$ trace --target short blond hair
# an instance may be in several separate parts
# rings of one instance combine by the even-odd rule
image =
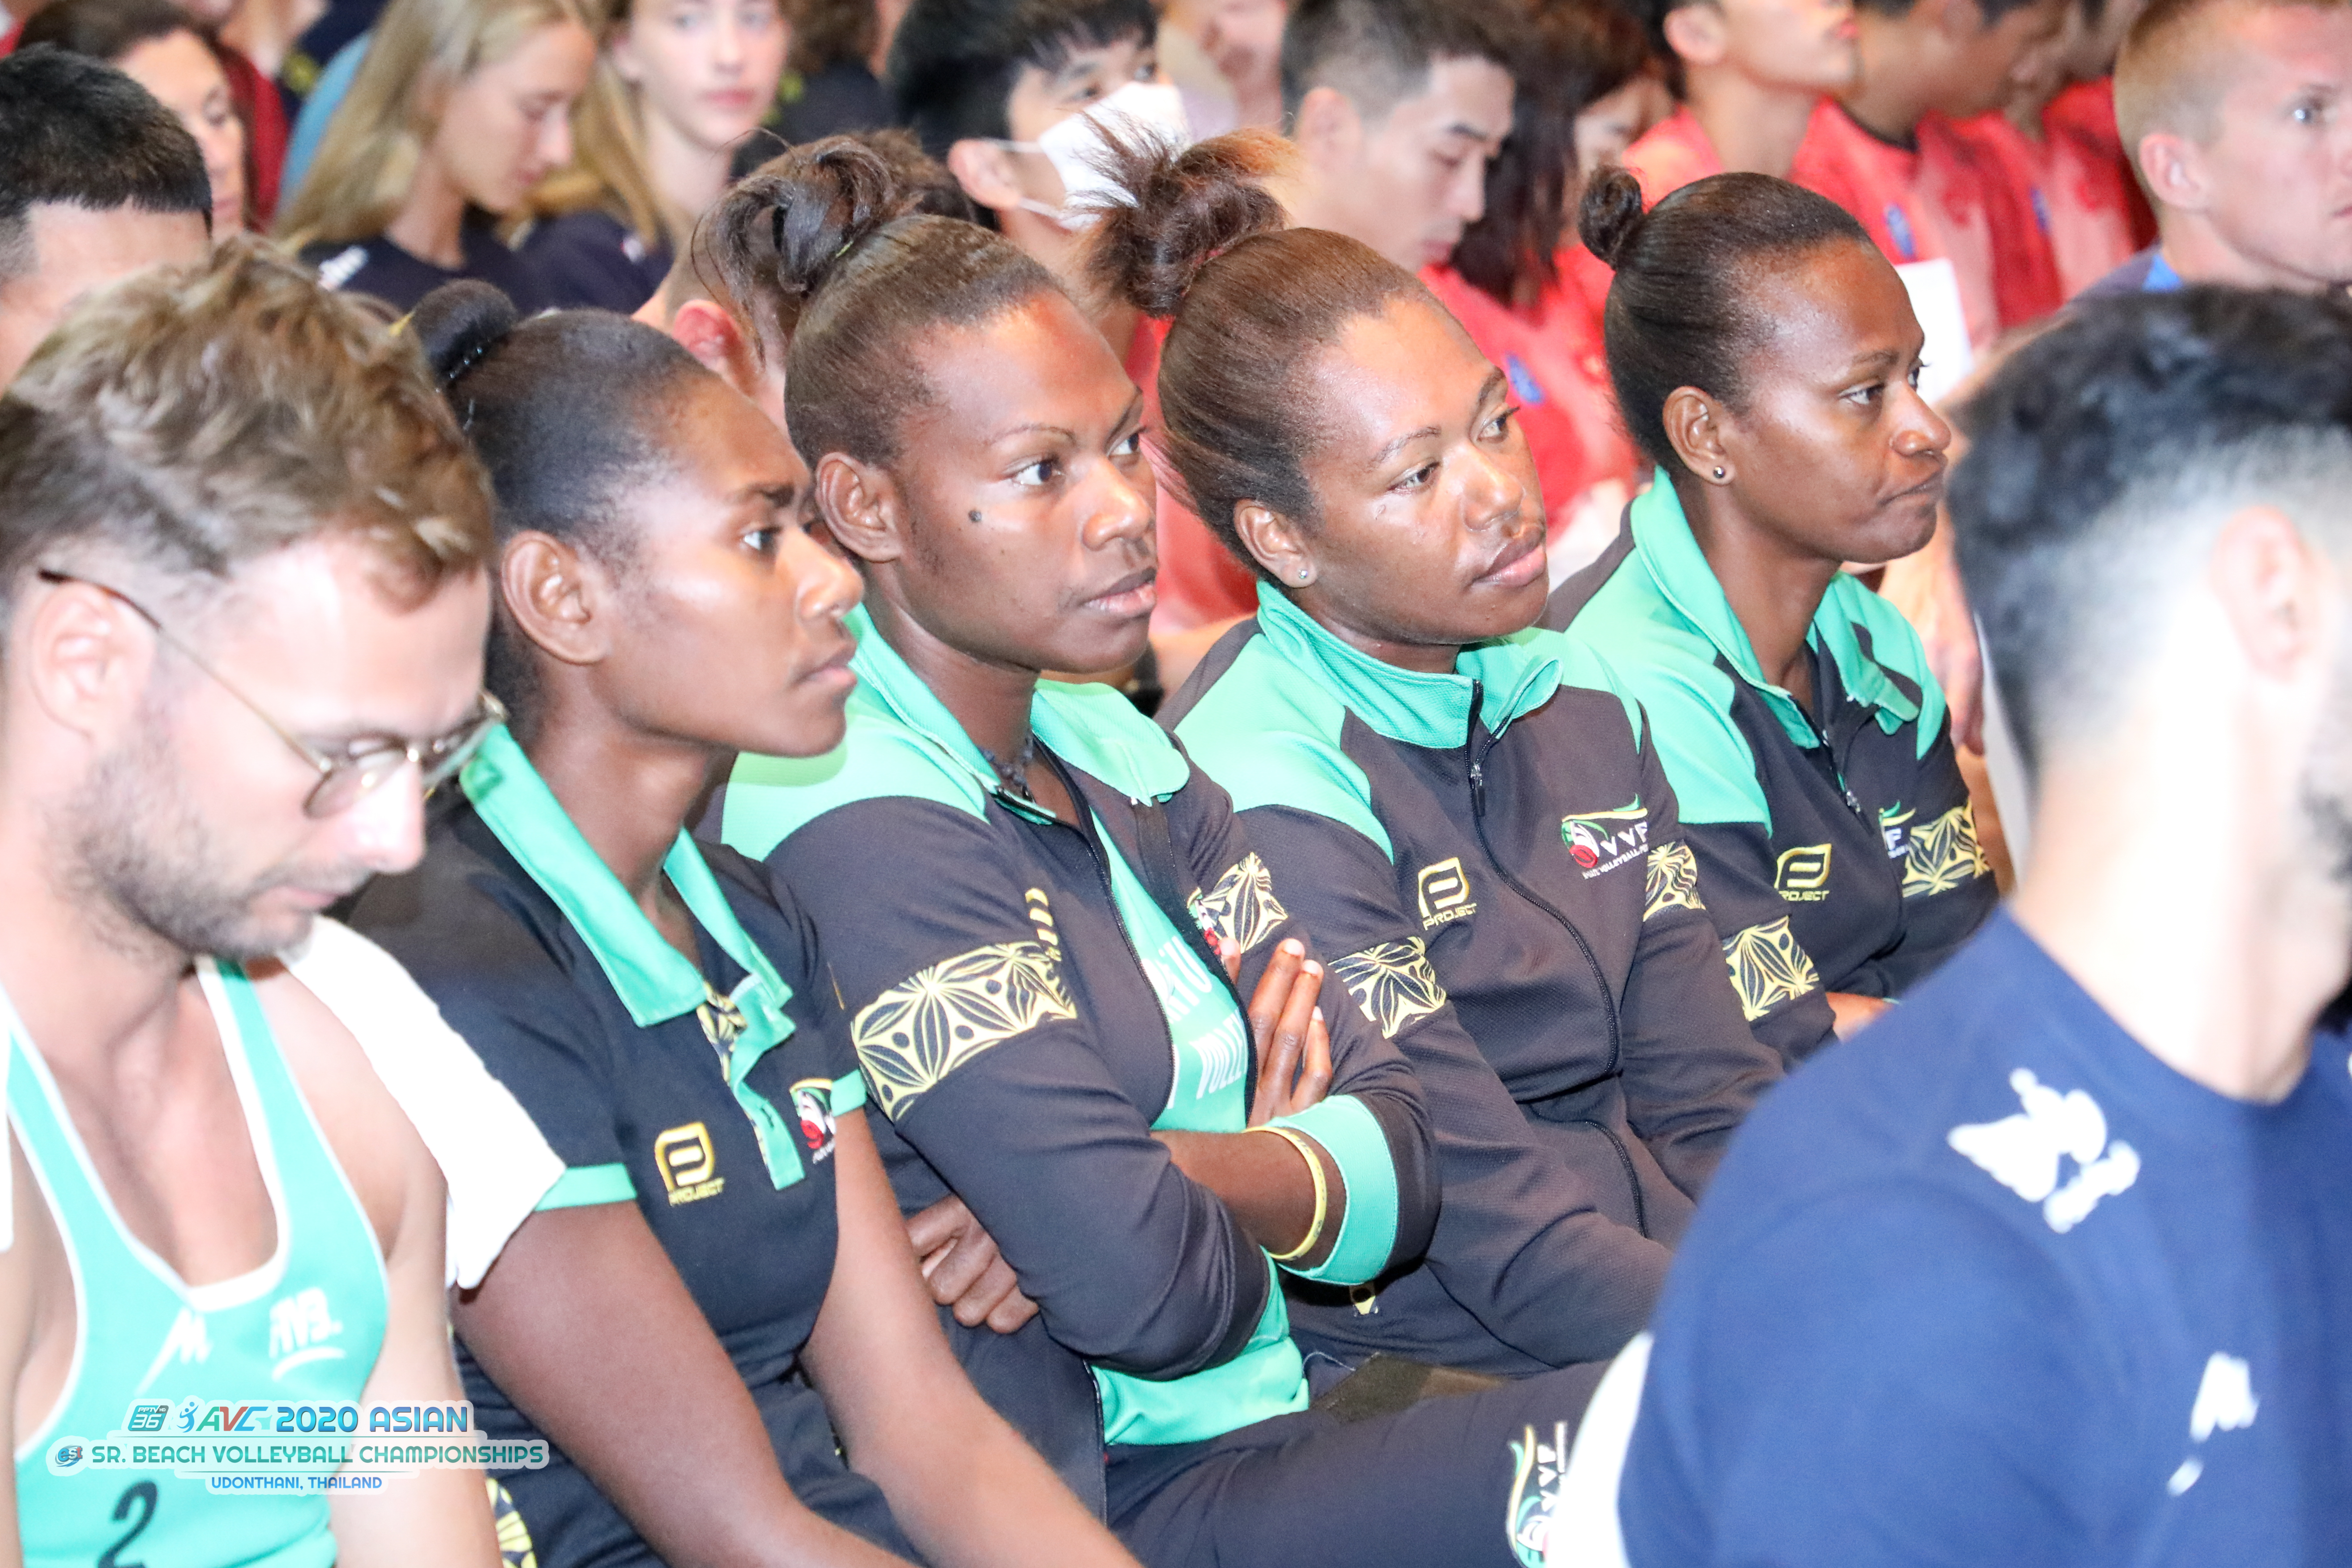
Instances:
[[[425,149],[436,132],[447,95],[476,70],[509,58],[539,28],[567,23],[591,26],[579,0],[389,0],[373,29],[363,60],[326,132],[309,173],[273,229],[289,248],[371,239],[383,233],[407,199]]]
[[[2220,132],[2220,100],[2228,89],[2236,46],[2227,37],[2231,19],[2285,7],[2344,10],[2348,0],[2153,0],[2130,26],[2118,55],[2114,75],[2117,128],[2125,155],[2137,171],[2141,141],[2153,132],[2171,132],[2205,145]]]
[[[29,571],[95,554],[122,558],[168,590],[199,596],[222,589],[240,563],[318,537],[341,534],[364,542],[381,563],[377,584],[394,603],[419,603],[446,580],[482,569],[493,546],[487,480],[412,343],[355,301],[324,289],[302,269],[249,237],[226,241],[204,266],[143,272],[86,300],[51,335],[0,401],[0,579],[13,595]]]

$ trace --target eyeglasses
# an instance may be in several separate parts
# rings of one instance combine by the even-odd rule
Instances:
[[[121,591],[94,580],[40,567],[35,575],[52,584],[79,584],[97,589],[124,605],[151,626],[158,638],[247,708],[318,773],[317,782],[304,801],[304,813],[316,819],[338,815],[413,763],[419,768],[423,788],[428,793],[455,774],[508,715],[499,700],[487,691],[479,693],[476,714],[442,736],[415,741],[389,737],[360,742],[340,755],[329,754],[299,739],[167,629],[154,615]]]

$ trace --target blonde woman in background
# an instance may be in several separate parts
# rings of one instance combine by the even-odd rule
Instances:
[[[777,0],[609,0],[593,80],[573,116],[576,163],[534,195],[533,206],[547,216],[528,237],[522,251],[548,289],[548,303],[635,312],[657,290],[698,218],[726,190],[733,146],[758,126],[774,100],[790,35]]]
[[[390,0],[374,31],[367,56],[323,141],[314,164],[278,225],[277,234],[332,288],[370,294],[405,312],[436,286],[462,277],[498,286],[527,311],[548,302],[535,271],[500,240],[496,221],[520,214],[534,185],[572,160],[571,110],[590,81],[596,44],[578,0]]]

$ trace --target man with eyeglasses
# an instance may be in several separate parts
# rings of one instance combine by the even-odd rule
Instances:
[[[186,1462],[215,1443],[286,1444],[276,1411],[460,1399],[443,1310],[445,1184],[432,1156],[375,1071],[362,1038],[397,1018],[415,1040],[442,1026],[390,959],[316,917],[372,876],[419,859],[424,794],[460,764],[500,716],[480,692],[490,525],[479,474],[408,346],[293,268],[238,241],[196,269],[145,273],[85,302],[0,398],[0,1005],[10,1136],[0,1213],[0,1429],[16,1457],[12,1491],[0,1496],[0,1563],[496,1564],[499,1557],[480,1471],[432,1468],[367,1489],[262,1483],[214,1488]],[[131,1431],[171,1455],[146,1468],[111,1468],[112,1433]],[[336,947],[330,986],[275,956],[305,944]],[[214,1411],[263,1405],[227,1438]]]

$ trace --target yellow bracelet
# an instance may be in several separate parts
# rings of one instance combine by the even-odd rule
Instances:
[[[1311,1174],[1315,1195],[1315,1205],[1312,1222],[1304,1238],[1290,1251],[1268,1254],[1276,1263],[1286,1263],[1306,1256],[1319,1243],[1328,1217],[1328,1193],[1327,1180],[1315,1142],[1305,1134],[1290,1128],[1273,1124],[1265,1124],[1247,1131],[1276,1135],[1291,1144],[1306,1161]]]

